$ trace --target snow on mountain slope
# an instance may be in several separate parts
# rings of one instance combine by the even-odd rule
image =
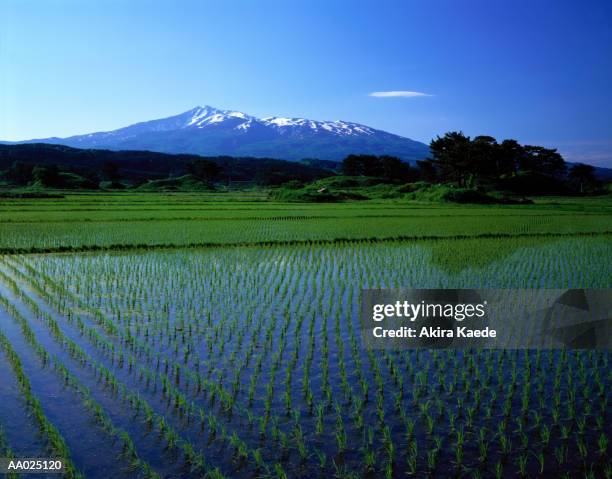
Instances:
[[[343,121],[318,121],[301,118],[269,117],[260,119],[239,111],[223,110],[208,106],[199,106],[180,114],[169,117],[135,124],[116,130],[62,138],[51,138],[33,141],[61,144],[83,148],[140,149],[170,153],[193,153],[205,155],[260,156],[294,160],[308,157],[330,160],[340,160],[350,153],[389,154],[410,161],[427,157],[428,147],[422,143],[356,123]]]
[[[364,125],[341,121],[317,121],[300,118],[270,117],[259,119],[239,111],[221,110],[207,106],[195,108],[175,117],[144,123],[150,125],[153,131],[162,131],[167,129],[194,128],[204,128],[211,125],[231,122],[231,126],[236,129],[245,131],[256,124],[276,129],[280,132],[293,131],[299,130],[316,132],[321,131],[328,132],[340,136],[365,134],[372,135],[376,131]]]

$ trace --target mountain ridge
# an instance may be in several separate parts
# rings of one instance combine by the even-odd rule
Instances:
[[[220,109],[207,105],[195,107],[180,114],[153,120],[140,122],[110,131],[97,132],[63,138],[54,137],[16,142],[11,144],[36,143],[61,144],[78,148],[102,148],[114,150],[147,150],[175,154],[180,153],[210,156],[222,155],[263,157],[296,160],[307,158],[338,161],[350,154],[362,154],[393,155],[410,162],[425,158],[429,153],[428,147],[423,143],[357,123],[345,121],[322,121],[303,118],[273,117],[260,118],[238,111]]]

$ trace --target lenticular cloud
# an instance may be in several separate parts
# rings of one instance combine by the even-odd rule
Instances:
[[[373,92],[368,95],[374,97],[384,98],[395,97],[407,98],[420,97],[433,96],[426,93],[414,91],[381,91],[379,92]]]

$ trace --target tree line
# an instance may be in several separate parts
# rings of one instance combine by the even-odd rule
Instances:
[[[151,180],[175,177],[188,174],[207,184],[231,184],[235,182],[264,186],[277,186],[291,181],[303,184],[338,174],[349,176],[365,176],[379,179],[381,183],[412,183],[420,181],[472,189],[510,191],[525,194],[569,193],[573,192],[588,193],[597,191],[599,186],[593,166],[581,164],[568,165],[556,150],[532,145],[521,145],[515,140],[509,139],[499,142],[491,136],[478,136],[471,138],[460,132],[450,132],[431,140],[429,157],[412,166],[396,157],[384,155],[349,155],[340,163],[311,159],[294,162],[266,158],[202,157],[195,155],[176,155],[139,151],[84,150],[57,145],[35,144],[13,145],[0,145],[0,177],[18,186],[35,185],[52,188],[97,189],[103,181],[109,187],[137,186]]]
[[[460,132],[448,132],[444,136],[433,139],[430,144],[431,157],[417,162],[417,168],[411,167],[398,158],[387,156],[363,155],[350,155],[343,160],[341,168],[342,174],[350,176],[375,176],[390,182],[401,183],[417,181],[448,184],[463,188],[477,188],[515,190],[525,193],[542,193],[559,192],[570,189],[582,192],[593,191],[597,186],[594,167],[578,163],[569,168],[562,156],[556,149],[551,149],[540,146],[522,145],[512,138],[499,142],[491,136],[478,136],[471,138]]]
[[[40,186],[48,188],[87,189],[96,189],[101,187],[120,188],[127,186],[138,186],[150,180],[157,180],[188,175],[206,184],[219,184],[248,183],[252,185],[273,186],[292,180],[308,182],[335,174],[337,163],[311,159],[298,162],[264,158],[218,156],[214,157],[204,157],[196,155],[172,154],[144,151],[129,151],[93,150],[73,148],[60,145],[38,144],[0,145],[0,183],[5,182],[15,186]]]

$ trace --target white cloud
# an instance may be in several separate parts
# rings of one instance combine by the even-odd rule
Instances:
[[[381,91],[379,92],[373,92],[368,95],[372,97],[383,98],[397,97],[406,98],[422,97],[433,96],[427,93],[412,91]]]

